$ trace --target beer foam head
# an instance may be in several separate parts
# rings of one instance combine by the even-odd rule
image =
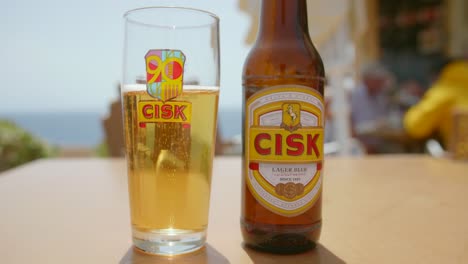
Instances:
[[[122,92],[140,91],[144,91],[148,89],[147,88],[146,84],[135,83],[133,84],[124,84],[122,87]],[[183,85],[183,90],[200,90],[215,91],[219,90],[219,86],[213,86],[193,85]]]

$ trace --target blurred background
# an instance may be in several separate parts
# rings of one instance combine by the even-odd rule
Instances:
[[[0,171],[43,157],[121,156],[122,150],[121,121],[119,99],[119,81],[121,77],[123,42],[123,13],[130,9],[146,6],[165,5],[193,7],[213,12],[221,18],[221,90],[217,155],[240,155],[242,86],[241,79],[243,62],[255,40],[260,4],[260,0],[140,1],[109,0],[91,1],[16,0],[3,2],[0,11],[0,59],[0,80],[2,84],[0,100]],[[440,156],[449,151],[451,142],[458,136],[443,129],[441,134],[437,124],[441,119],[429,119],[429,125],[424,124],[422,117],[435,114],[418,106],[431,88],[441,85],[441,75],[455,58],[463,63],[468,54],[468,3],[464,0],[308,0],[309,27],[311,36],[325,63],[328,85],[326,92],[327,116],[325,152],[330,155],[356,155],[402,153],[427,153]],[[454,70],[456,85],[463,84],[467,91],[466,64]],[[452,120],[465,120],[458,110]]]

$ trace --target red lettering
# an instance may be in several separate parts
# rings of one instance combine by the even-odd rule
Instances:
[[[154,114],[154,118],[158,118],[156,119],[160,118],[160,110],[159,105],[155,105]]]
[[[149,119],[153,117],[154,112],[150,112],[150,110],[154,110],[153,109],[152,105],[148,104],[144,105],[142,109],[143,115],[145,118]]]
[[[187,119],[183,111],[185,110],[186,106],[175,105],[174,114],[174,118],[177,119],[182,119],[184,121],[188,120]]]
[[[276,138],[275,141],[276,141],[275,144],[275,155],[281,156],[282,154],[282,135],[280,134],[276,134],[275,137]]]
[[[307,155],[312,155],[312,151],[314,152],[318,159],[319,157],[320,159],[320,154],[317,145],[317,141],[320,135],[321,134],[317,134],[312,137],[312,135],[308,134],[307,137]]]
[[[304,146],[302,142],[298,142],[294,140],[298,139],[302,141],[303,137],[301,134],[292,134],[287,137],[286,142],[288,147],[287,151],[287,155],[292,156],[299,156],[303,154],[304,150]]]
[[[265,133],[261,133],[256,136],[254,142],[254,146],[258,154],[263,155],[270,155],[271,153],[271,148],[263,148],[260,146],[260,142],[263,140],[271,140],[271,136],[269,134]]]
[[[164,105],[161,107],[161,111],[162,113],[161,118],[166,119],[171,119],[173,117],[172,106],[170,105]]]

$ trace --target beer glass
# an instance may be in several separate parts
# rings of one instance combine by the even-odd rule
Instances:
[[[210,189],[215,141],[219,92],[219,20],[217,16],[205,11],[187,8],[163,7],[150,7],[131,10],[125,14],[124,62],[122,88],[122,98],[130,206],[133,242],[136,247],[151,254],[172,255],[195,251],[205,244],[209,209]]]

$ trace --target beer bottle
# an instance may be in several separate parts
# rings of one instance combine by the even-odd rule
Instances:
[[[243,149],[241,228],[245,244],[256,249],[278,253],[295,253],[314,248],[321,231],[321,199],[323,175],[324,105],[324,69],[322,61],[312,43],[308,31],[306,0],[262,0],[260,27],[256,42],[245,62],[243,73]]]

